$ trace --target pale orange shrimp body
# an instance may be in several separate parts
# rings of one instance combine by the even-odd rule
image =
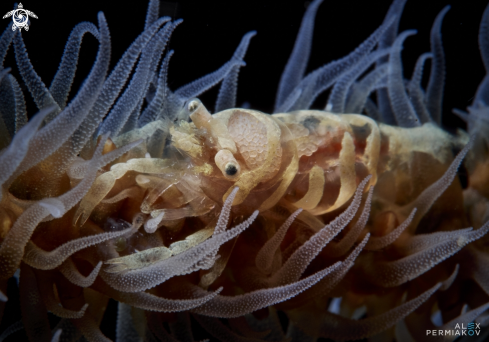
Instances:
[[[208,197],[219,203],[223,202],[234,187],[240,187],[232,204],[264,211],[270,209],[280,202],[288,208],[301,208],[313,215],[322,215],[340,208],[351,199],[360,181],[369,175],[373,176],[364,191],[377,184],[379,178],[385,177],[384,173],[393,174],[395,187],[411,187],[413,182],[404,183],[416,177],[413,173],[426,171],[413,169],[419,154],[446,166],[452,161],[452,150],[460,150],[468,141],[468,136],[454,137],[432,124],[426,124],[420,127],[408,129],[379,124],[364,115],[348,114],[339,115],[321,111],[299,111],[290,113],[269,115],[251,109],[229,109],[211,116],[199,100],[193,100],[189,103],[191,124],[184,122],[182,127],[177,126],[172,131],[173,146],[189,156],[201,180],[200,187]]]

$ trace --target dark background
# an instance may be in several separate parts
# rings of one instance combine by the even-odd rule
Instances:
[[[263,1],[224,0],[218,1],[187,0],[162,2],[160,14],[185,19],[173,34],[169,48],[176,50],[170,64],[169,83],[173,90],[220,67],[231,57],[241,38],[248,31],[255,30],[259,33],[252,40],[245,59],[247,66],[241,69],[238,93],[238,105],[247,100],[253,108],[268,112],[272,111],[279,78],[291,52],[300,23],[308,1]],[[443,20],[442,37],[447,59],[446,82],[443,123],[446,128],[465,127],[464,123],[450,112],[452,108],[465,109],[471,102],[478,85],[485,73],[478,49],[478,32],[480,20],[487,1],[465,0],[408,0],[401,21],[400,30],[417,29],[419,34],[408,38],[404,45],[403,56],[405,77],[410,78],[415,61],[421,53],[429,51],[429,34],[433,21],[440,10],[449,3],[452,7]],[[31,19],[30,31],[22,33],[34,68],[48,87],[56,72],[63,52],[64,46],[72,28],[81,21],[97,22],[97,11],[103,11],[107,19],[112,39],[112,67],[143,28],[147,5],[145,1],[132,2],[87,0],[79,2],[27,0],[22,2],[25,8],[35,13],[40,19]],[[340,58],[349,53],[371,34],[381,24],[391,0],[373,0],[337,1],[325,0],[317,14],[311,58],[307,71],[311,71],[332,60]],[[83,42],[79,64],[72,95],[76,92],[94,62],[98,44],[93,37],[86,35]],[[14,287],[10,285],[9,294],[10,299],[0,326],[0,334],[7,326],[20,318]],[[102,326],[103,331],[109,338],[114,338],[116,305],[112,302]],[[209,109],[213,110],[218,87],[201,97]],[[0,5],[0,15],[13,9],[14,0],[1,0]],[[14,53],[12,48],[5,64],[15,69]],[[328,95],[324,95],[315,102],[314,108],[323,108]],[[29,116],[37,112],[31,98],[27,95]],[[11,25],[10,19],[4,19],[0,24],[1,29]],[[17,333],[10,339],[20,341],[23,333]],[[429,61],[424,74],[429,75]]]
[[[246,101],[250,102],[252,107],[267,112],[272,111],[279,78],[288,59],[304,12],[309,1],[261,1],[223,0],[219,1],[186,0],[161,2],[160,14],[184,19],[183,23],[175,30],[169,46],[176,51],[170,63],[169,87],[175,89],[218,68],[229,59],[245,33],[255,29],[258,33],[252,40],[245,59],[247,66],[241,69],[238,93],[238,105]],[[442,28],[442,37],[447,59],[446,90],[444,100],[444,124],[450,126],[463,126],[463,122],[450,113],[452,108],[465,109],[471,102],[477,86],[485,73],[478,50],[478,30],[481,17],[487,1],[470,0],[408,0],[401,21],[400,30],[417,29],[419,34],[408,38],[404,45],[403,56],[405,77],[410,78],[416,58],[422,53],[429,51],[429,34],[433,21],[440,10],[449,3],[452,7],[445,17]],[[97,11],[103,11],[107,19],[112,39],[112,66],[117,61],[129,45],[143,29],[147,5],[145,1],[131,2],[86,0],[78,2],[30,0],[22,3],[25,8],[37,14],[39,19],[31,19],[31,29],[23,34],[28,52],[35,69],[48,86],[56,72],[66,41],[72,28],[81,21],[90,21],[97,24]],[[317,14],[311,58],[307,71],[312,70],[349,53],[371,34],[381,24],[392,0],[375,0],[337,1],[325,0]],[[86,35],[83,42],[81,56],[73,90],[77,90],[81,82],[89,72],[95,57],[98,45],[93,37]],[[212,111],[218,87],[201,98]],[[12,8],[13,2],[2,0],[0,7],[0,12],[6,12]],[[316,108],[324,108],[327,94],[314,103]],[[10,50],[6,66],[14,65],[13,54]],[[424,74],[429,75],[429,61]],[[4,28],[7,23],[6,18],[1,23]],[[36,108],[30,106],[30,116]]]

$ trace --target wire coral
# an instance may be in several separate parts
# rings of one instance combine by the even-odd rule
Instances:
[[[100,326],[110,299],[118,302],[116,341],[193,341],[200,338],[225,341],[315,341],[319,339],[423,341],[433,337],[453,339],[466,331],[456,326],[475,322],[478,337],[485,332],[489,302],[488,251],[489,214],[488,141],[488,75],[484,78],[468,111],[454,110],[468,125],[468,130],[449,134],[441,125],[446,63],[441,35],[442,21],[449,8],[445,7],[435,19],[431,32],[431,51],[418,57],[411,79],[404,78],[401,50],[415,30],[397,31],[406,0],[394,0],[381,25],[350,54],[307,73],[315,18],[323,0],[315,0],[308,6],[277,90],[274,115],[237,106],[237,80],[255,31],[247,32],[222,68],[174,90],[167,74],[173,53],[168,47],[171,36],[182,21],[159,16],[159,0],[150,0],[144,29],[111,70],[111,35],[104,13],[98,13],[98,24],[79,23],[70,34],[59,68],[49,88],[33,68],[21,33],[7,28],[0,37],[0,276],[0,319],[18,291],[22,319],[1,333],[0,340],[23,328],[29,341],[108,341]],[[97,60],[77,93],[70,98],[83,40],[88,33],[98,41]],[[489,66],[489,6],[482,16],[479,40],[484,66]],[[214,114],[196,97],[220,83]],[[28,119],[23,87],[29,91],[39,112]],[[11,45],[21,80],[4,63]],[[423,90],[423,70],[427,60],[431,62],[428,86]],[[323,110],[311,109],[328,89],[329,96]],[[457,174],[464,165],[469,183],[463,186]]]

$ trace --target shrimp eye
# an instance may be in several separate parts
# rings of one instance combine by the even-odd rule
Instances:
[[[192,100],[187,104],[187,108],[189,112],[194,112],[198,107],[200,103],[200,101],[196,99],[193,100]]]
[[[230,151],[226,149],[222,149],[216,154],[214,159],[216,164],[223,174],[227,179],[232,180],[239,176],[240,170],[240,166],[238,162]]]
[[[238,170],[235,164],[229,163],[225,166],[225,173],[229,176],[234,176],[238,171]]]

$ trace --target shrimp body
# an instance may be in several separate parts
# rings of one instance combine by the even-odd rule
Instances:
[[[348,114],[339,115],[322,111],[304,110],[289,113],[269,115],[255,110],[245,109],[230,109],[211,115],[197,99],[193,104],[194,110],[189,114],[194,123],[174,128],[173,146],[190,156],[190,162],[200,168],[201,189],[212,200],[221,204],[235,186],[240,187],[233,204],[240,207],[267,210],[279,203],[289,208],[301,208],[313,215],[322,215],[340,208],[351,199],[360,181],[368,175],[372,176],[365,191],[377,184],[385,173],[394,174],[396,186],[405,188],[412,185],[404,184],[413,173],[425,171],[414,169],[412,164],[418,159],[418,154],[447,166],[452,159],[452,149],[461,149],[468,137],[454,137],[430,123],[415,128],[401,128],[377,123],[364,115]]]

